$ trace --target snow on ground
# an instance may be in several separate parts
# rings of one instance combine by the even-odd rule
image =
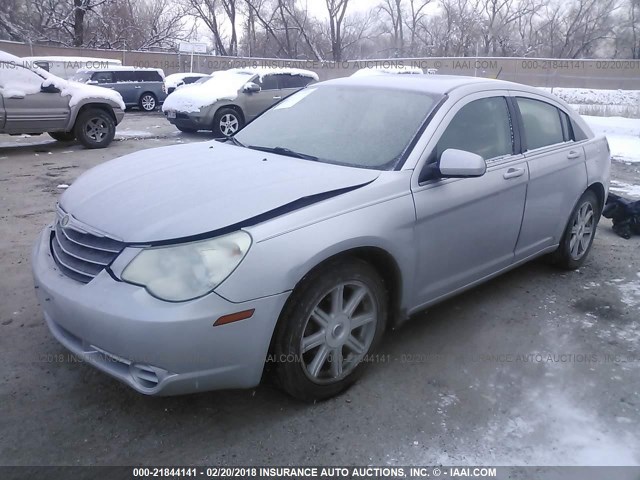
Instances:
[[[640,185],[634,185],[626,183],[621,181],[615,180],[611,180],[610,186],[610,190],[616,193],[621,195],[630,197],[639,198],[640,196]]]
[[[617,90],[595,89],[573,88],[559,88],[541,88],[541,90],[554,94],[569,104],[582,115],[611,116],[619,116],[635,118],[640,117],[640,90]]]
[[[596,135],[602,134],[606,136],[611,149],[612,159],[628,163],[640,163],[640,119],[635,119],[619,117],[599,117],[582,115],[584,119]]]

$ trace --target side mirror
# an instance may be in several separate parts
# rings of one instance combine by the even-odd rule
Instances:
[[[249,82],[244,86],[243,91],[246,93],[257,93],[261,91],[261,87],[255,83],[253,82]]]
[[[41,87],[41,92],[46,93],[60,93],[60,89],[56,87],[52,84],[48,84],[46,85],[42,84]]]
[[[86,84],[93,85],[97,85],[98,83],[97,81],[93,80],[90,80],[86,81]]]
[[[447,149],[442,154],[440,158],[439,167],[440,175],[445,178],[458,178],[479,177],[484,175],[486,171],[486,163],[482,156],[467,151],[455,149]]]

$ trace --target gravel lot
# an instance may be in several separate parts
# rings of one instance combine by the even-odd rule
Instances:
[[[331,464],[364,465],[441,464],[538,465],[640,464],[640,260],[640,237],[625,241],[611,233],[609,220],[602,220],[589,261],[577,272],[557,272],[541,262],[533,262],[426,312],[385,337],[380,360],[347,394],[317,405],[297,403],[267,383],[254,391],[224,391],[170,398],[144,397],[88,366],[76,363],[48,332],[33,292],[29,252],[38,232],[52,219],[59,185],[72,183],[81,172],[105,161],[140,149],[211,139],[208,134],[188,135],[179,133],[158,114],[128,113],[112,147],[91,152],[77,145],[59,144],[44,136],[28,138],[0,137],[0,379],[0,465],[166,464]],[[631,185],[640,183],[640,165],[613,164],[613,177]]]

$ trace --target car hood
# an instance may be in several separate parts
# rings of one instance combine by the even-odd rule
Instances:
[[[176,239],[184,239],[238,225],[251,219],[256,223],[305,205],[371,182],[379,176],[379,171],[340,166],[281,156],[220,143],[215,141],[145,150],[103,164],[84,173],[61,195],[60,207],[80,222],[115,239],[130,243],[154,243]]]

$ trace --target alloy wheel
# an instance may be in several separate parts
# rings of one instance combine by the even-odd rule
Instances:
[[[322,296],[307,319],[300,344],[303,369],[308,378],[316,383],[323,384],[336,382],[350,374],[367,353],[374,339],[378,318],[377,308],[371,291],[363,282],[351,281],[339,284]]]
[[[86,134],[89,138],[97,143],[102,142],[109,132],[109,127],[104,119],[97,117],[89,119],[86,125]]]
[[[141,100],[141,104],[143,109],[146,111],[150,111],[154,110],[156,106],[156,102],[154,97],[151,95],[144,95]]]
[[[593,207],[590,202],[585,202],[579,208],[571,228],[571,235],[569,245],[569,249],[572,259],[576,260],[580,260],[584,255],[589,247],[594,229],[594,221],[595,217]]]
[[[237,132],[239,125],[239,121],[237,117],[231,114],[226,114],[221,117],[219,127],[220,125],[220,130],[222,134],[226,136],[230,136]]]

